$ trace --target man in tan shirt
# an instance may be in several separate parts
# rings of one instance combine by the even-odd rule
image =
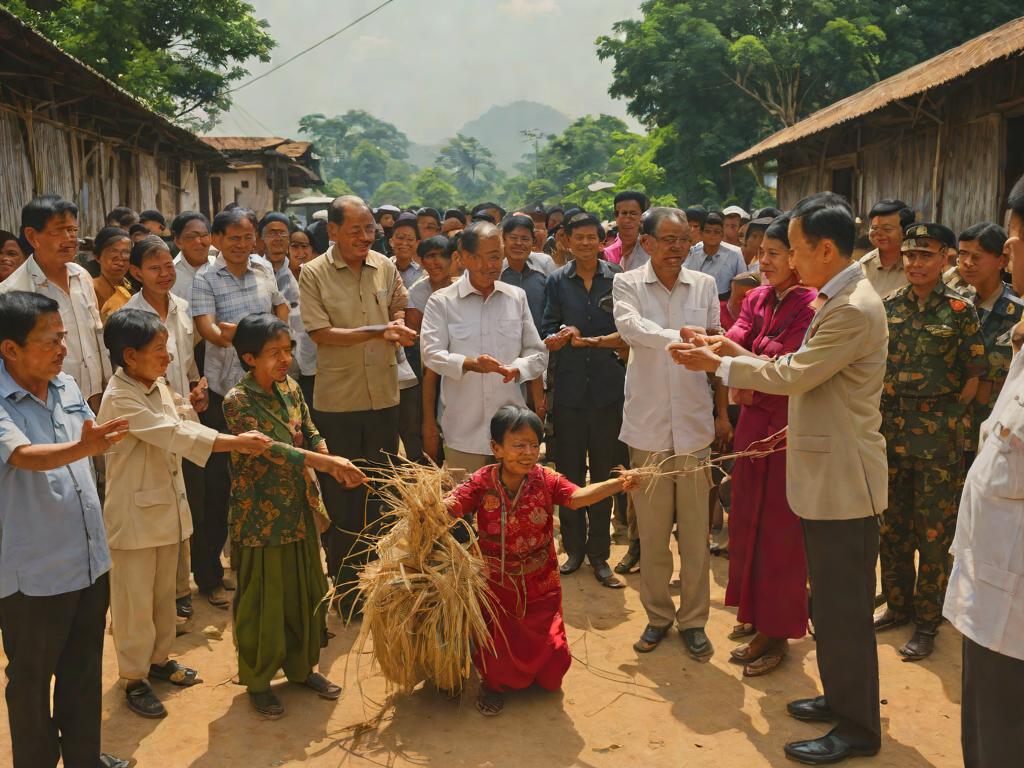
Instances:
[[[365,464],[382,464],[398,451],[399,393],[395,345],[411,346],[417,334],[403,324],[408,295],[394,262],[371,249],[376,233],[372,212],[363,200],[352,195],[336,198],[328,211],[327,233],[334,244],[327,252],[304,265],[299,278],[301,318],[310,338],[317,346],[317,372],[312,405],[319,430],[337,454]],[[380,500],[368,499],[365,486],[348,491],[328,476],[321,476],[325,503],[334,526],[325,534],[329,573],[343,591],[354,582],[357,567],[365,558],[366,546],[357,535],[380,518]]]
[[[881,298],[907,283],[903,270],[903,262],[901,250],[904,229],[915,221],[915,211],[901,200],[882,200],[875,204],[869,214],[869,239],[875,248],[863,256],[859,262],[868,281]]]

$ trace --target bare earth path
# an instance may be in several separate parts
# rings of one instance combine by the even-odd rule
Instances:
[[[818,693],[814,643],[809,638],[794,644],[784,666],[768,677],[744,681],[741,668],[728,662],[728,634],[735,616],[721,606],[728,563],[713,557],[712,616],[708,631],[717,651],[708,665],[689,660],[675,632],[651,655],[639,655],[630,648],[645,624],[633,575],[628,589],[615,591],[598,586],[587,567],[563,580],[566,625],[575,660],[559,695],[533,690],[508,697],[505,713],[497,719],[483,719],[472,706],[473,684],[462,703],[449,702],[430,688],[400,699],[376,725],[361,726],[374,718],[384,697],[383,680],[372,674],[365,656],[359,673],[364,696],[360,696],[355,654],[350,654],[359,627],[344,627],[333,617],[330,628],[338,634],[322,656],[321,670],[346,688],[341,701],[332,704],[283,681],[276,685],[287,713],[278,722],[263,721],[253,714],[243,689],[230,683],[235,667],[228,615],[197,599],[191,633],[178,639],[174,649],[180,660],[199,669],[206,683],[189,690],[158,688],[171,714],[162,721],[145,721],[124,708],[109,634],[104,661],[104,749],[120,756],[135,756],[141,768],[269,768],[273,766],[441,766],[448,768],[606,767],[610,768],[704,766],[727,768],[794,765],[781,752],[785,741],[824,733],[826,726],[798,723],[784,714],[787,700]],[[961,765],[959,744],[960,640],[956,632],[944,624],[934,657],[917,664],[902,663],[894,650],[910,634],[903,629],[881,636],[879,646],[884,743],[877,758],[852,761],[855,766],[948,767]],[[6,705],[0,701],[0,766],[11,765]],[[624,547],[614,547],[613,563]]]

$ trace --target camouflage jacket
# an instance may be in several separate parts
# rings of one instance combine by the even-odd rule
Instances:
[[[884,299],[889,331],[889,351],[881,404],[883,419],[882,430],[887,442],[889,456],[956,462],[961,456],[970,421],[968,410],[958,402],[959,394],[969,379],[980,376],[986,371],[985,352],[978,317],[973,305],[940,281],[921,305],[909,285],[896,290]]]

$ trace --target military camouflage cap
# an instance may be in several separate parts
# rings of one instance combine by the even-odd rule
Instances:
[[[936,223],[915,223],[907,226],[904,231],[904,238],[901,248],[901,252],[916,251],[925,251],[935,253],[940,252],[947,248],[955,248],[957,245],[956,234],[946,226]]]

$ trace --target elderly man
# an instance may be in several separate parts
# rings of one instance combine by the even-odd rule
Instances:
[[[524,405],[521,384],[539,378],[547,366],[548,355],[531,314],[526,294],[521,288],[499,281],[502,261],[501,231],[490,222],[473,222],[463,231],[459,256],[467,271],[453,284],[433,293],[427,301],[422,324],[422,357],[424,365],[441,376],[441,428],[447,465],[474,472],[491,461],[489,423],[494,413],[504,404]]]
[[[666,345],[680,339],[680,329],[703,334],[720,332],[720,306],[714,278],[682,267],[690,246],[690,230],[685,214],[676,208],[653,207],[643,222],[641,244],[652,260],[642,268],[616,275],[613,282],[614,318],[621,340],[631,348],[625,379],[625,401],[620,438],[629,448],[631,466],[638,467],[657,464],[674,473],[657,479],[648,487],[632,493],[639,528],[641,585],[640,594],[649,622],[634,648],[642,653],[653,651],[675,623],[691,656],[699,661],[708,659],[714,651],[704,629],[709,616],[710,600],[708,498],[711,484],[709,471],[699,465],[709,456],[712,441],[729,431],[724,389],[719,388],[720,413],[725,421],[717,425],[713,415],[712,389],[707,376],[674,367],[665,352]],[[669,546],[674,526],[678,529],[677,544],[681,561],[678,609],[674,604],[669,585],[673,575],[673,558]]]
[[[853,215],[845,199],[833,193],[821,193],[801,200],[791,212],[789,231],[793,263],[805,285],[817,288],[824,303],[813,318],[802,348],[775,361],[751,356],[721,358],[712,346],[682,342],[670,346],[674,358],[691,370],[714,372],[730,387],[789,396],[787,494],[791,508],[803,521],[823,696],[791,702],[787,710],[795,719],[838,723],[826,736],[785,745],[786,754],[804,764],[831,764],[855,756],[876,754],[881,742],[877,654],[872,623],[879,538],[878,519],[887,505],[887,466],[879,403],[885,374],[888,336],[885,308],[852,256],[856,233]]]
[[[869,239],[875,247],[861,258],[859,262],[868,281],[880,296],[884,298],[893,291],[907,283],[904,271],[903,257],[901,249],[904,231],[915,219],[915,211],[902,201],[887,198],[876,203],[869,212]]]
[[[224,397],[245,375],[232,343],[237,323],[251,313],[274,313],[287,323],[290,308],[279,290],[275,277],[262,259],[251,258],[256,240],[256,231],[247,210],[237,207],[220,213],[213,219],[212,241],[219,254],[212,264],[199,269],[193,280],[190,309],[198,332],[205,340],[205,372],[209,386],[209,407],[199,416],[204,424],[220,432],[227,432],[222,407]],[[191,547],[193,573],[199,590],[213,606],[226,609],[230,601],[224,590],[224,571],[221,561],[221,553],[227,538],[227,515],[230,492],[230,478],[227,452],[211,456],[205,468],[205,493],[202,517],[196,520]]]
[[[57,302],[66,333],[67,352],[63,364],[63,371],[73,378],[94,410],[98,408],[103,389],[112,374],[110,363],[102,339],[102,324],[92,279],[86,270],[75,262],[78,246],[78,209],[74,204],[57,196],[50,195],[34,198],[23,207],[21,217],[22,233],[33,249],[33,254],[0,285],[0,293],[17,290],[41,293]]]
[[[5,497],[0,509],[0,627],[8,663],[6,694],[14,768],[54,768],[61,757],[65,766],[124,768],[130,764],[100,753],[102,660],[111,561],[96,484],[89,459],[101,454],[128,432],[124,418],[94,426],[92,413],[75,381],[61,370],[68,352],[59,303],[39,293],[12,291],[0,297],[0,485]],[[51,712],[51,687],[54,677],[53,704]]]
[[[375,236],[375,223],[370,208],[357,196],[342,196],[333,201],[328,212],[327,229],[334,247],[304,266],[300,273],[300,307],[304,326],[317,348],[317,371],[312,405],[319,430],[335,452],[349,459],[379,466],[398,451],[400,393],[397,369],[396,345],[411,346],[417,335],[403,323],[408,294],[393,260],[371,249]],[[354,583],[358,566],[365,561],[367,546],[359,532],[378,521],[382,512],[379,498],[367,499],[367,486],[347,490],[326,474],[321,477],[327,511],[334,524],[325,535],[329,573],[343,592]],[[359,609],[348,597],[338,605],[343,615]]]

